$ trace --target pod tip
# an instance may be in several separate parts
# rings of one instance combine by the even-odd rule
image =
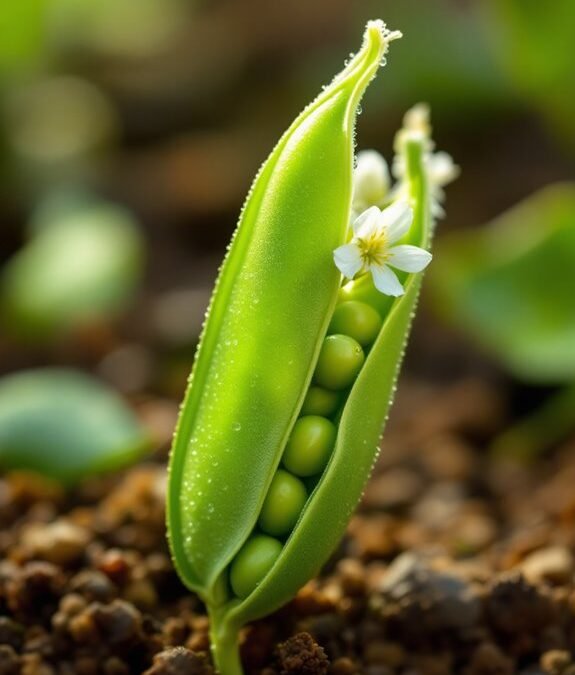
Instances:
[[[384,21],[380,19],[368,21],[366,28],[365,35],[366,40],[382,42],[385,51],[389,43],[402,37],[402,32],[397,30],[393,31],[388,29]]]

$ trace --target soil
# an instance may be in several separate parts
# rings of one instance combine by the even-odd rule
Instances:
[[[404,378],[377,467],[341,546],[318,578],[307,584],[292,602],[272,616],[245,628],[242,656],[248,673],[407,675],[561,675],[575,675],[575,592],[573,587],[575,540],[575,439],[528,463],[493,456],[485,449],[511,415],[510,405],[499,384],[469,376],[442,385]],[[121,474],[89,480],[70,493],[33,477],[13,473],[0,479],[0,675],[77,675],[184,674],[208,675],[213,672],[209,654],[208,623],[202,603],[182,586],[172,566],[165,541],[164,512],[166,451],[173,413],[164,402],[162,410],[145,409],[163,440],[163,451]]]

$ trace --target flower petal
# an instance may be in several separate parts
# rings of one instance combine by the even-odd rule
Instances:
[[[334,250],[334,261],[337,267],[346,278],[351,279],[359,272],[362,267],[362,260],[360,252],[357,246],[353,243],[349,243],[341,246]]]
[[[398,180],[403,180],[405,177],[407,169],[405,159],[401,154],[396,154],[393,159],[391,171],[393,176]]]
[[[379,219],[381,211],[377,206],[372,206],[359,215],[355,220],[352,225],[355,237],[366,238],[375,233],[379,228]]]
[[[444,198],[444,192],[440,188],[436,188],[431,190],[430,210],[433,218],[441,218],[445,216],[445,211],[442,205],[442,202]]]
[[[388,264],[400,270],[407,272],[420,272],[428,265],[432,258],[431,253],[419,247],[411,245],[399,245],[390,249],[388,253]]]
[[[441,151],[430,155],[427,160],[427,169],[430,183],[439,186],[444,186],[453,181],[459,175],[459,167],[455,165],[450,155],[445,152]]]
[[[391,244],[400,239],[405,235],[411,225],[413,218],[413,213],[412,209],[406,201],[402,200],[393,203],[382,211],[379,217],[379,226],[386,232],[387,242]]]
[[[390,268],[385,265],[381,266],[373,265],[370,267],[375,287],[382,293],[396,297],[404,294],[404,290],[396,275]]]
[[[374,150],[366,150],[358,153],[353,178],[353,206],[356,211],[362,210],[374,205],[379,206],[383,201],[389,189],[390,183],[389,169],[385,160],[380,153]]]

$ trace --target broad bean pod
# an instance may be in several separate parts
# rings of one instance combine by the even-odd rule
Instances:
[[[261,168],[249,194],[215,288],[176,431],[171,455],[167,506],[169,539],[176,567],[184,582],[205,601],[210,615],[212,643],[216,665],[223,675],[241,674],[237,635],[243,625],[280,607],[319,571],[337,544],[358,501],[375,460],[419,290],[421,274],[402,274],[406,293],[397,299],[380,295],[367,275],[342,287],[341,276],[333,261],[333,251],[348,240],[354,155],[354,125],[360,98],[384,59],[389,41],[398,35],[387,30],[380,20],[368,23],[362,49],[292,124]],[[407,198],[413,210],[413,223],[402,242],[428,248],[430,232],[429,198],[424,163],[425,139],[412,133],[402,143]]]

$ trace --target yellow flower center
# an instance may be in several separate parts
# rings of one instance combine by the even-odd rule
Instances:
[[[370,235],[366,238],[357,238],[357,244],[363,264],[364,268],[368,268],[372,265],[380,266],[384,264],[388,257],[387,248],[387,240],[383,232],[377,232]]]

